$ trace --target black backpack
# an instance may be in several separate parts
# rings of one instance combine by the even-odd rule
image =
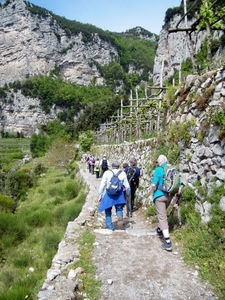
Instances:
[[[126,173],[129,184],[133,181],[134,183],[135,179],[134,178],[136,173],[136,169],[134,167],[130,167],[128,168]]]
[[[102,164],[102,168],[103,170],[107,170],[108,168],[108,164],[106,159],[103,159]]]
[[[119,194],[122,188],[123,184],[123,182],[118,178],[120,177],[118,177],[121,172],[121,170],[116,174],[111,170],[110,170],[113,174],[113,175],[110,181],[110,184],[107,186],[106,191],[109,195],[115,195]]]

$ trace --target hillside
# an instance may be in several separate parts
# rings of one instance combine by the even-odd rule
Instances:
[[[138,82],[144,79],[147,81],[152,73],[154,60],[155,48],[158,37],[144,29],[138,27],[131,30],[126,33],[117,34],[103,30],[92,25],[79,23],[81,22],[72,21],[54,14],[46,9],[22,0],[7,0],[0,4],[0,33],[1,51],[3,59],[0,62],[0,73],[5,75],[0,78],[0,86],[19,80],[20,81],[32,76],[41,74],[46,75],[57,68],[57,74],[62,78],[81,85],[88,85],[94,82],[100,85],[104,84],[109,76],[109,72],[114,75],[114,81],[111,86],[115,88],[120,80],[125,81],[123,77],[130,81],[129,74],[137,74]],[[111,73],[110,68],[115,64],[120,70],[121,75]]]
[[[0,61],[0,88],[1,120],[0,124],[2,136],[11,132],[28,137],[35,133],[41,133],[40,127],[56,119],[66,123],[67,128],[74,127],[74,121],[82,110],[88,105],[87,111],[93,111],[92,105],[98,107],[102,114],[97,117],[93,114],[88,118],[94,122],[81,121],[74,130],[68,129],[74,132],[84,131],[88,129],[96,130],[99,123],[103,122],[119,108],[121,96],[126,100],[130,91],[143,82],[147,82],[151,79],[158,36],[139,27],[134,28],[122,33],[112,33],[88,24],[84,24],[58,16],[47,10],[22,0],[8,0],[0,3],[0,39],[2,59]]]
[[[117,113],[120,108],[120,102],[123,101],[123,105],[128,106],[131,92],[141,98],[145,96],[146,86],[163,84],[178,84],[189,74],[203,73],[205,69],[222,65],[224,54],[224,37],[223,30],[214,30],[212,43],[206,43],[206,30],[195,30],[190,33],[191,40],[189,41],[185,31],[169,32],[180,22],[179,29],[185,25],[182,17],[183,5],[166,11],[164,27],[159,37],[152,33],[140,27],[130,29],[123,33],[112,33],[88,24],[84,24],[58,16],[47,10],[22,0],[8,0],[0,3],[0,36],[2,59],[0,63],[0,87],[1,119],[0,123],[2,135],[12,132],[28,137],[35,133],[39,134],[45,131],[45,125],[57,119],[65,125],[65,131],[74,138],[82,132],[89,130],[97,130],[100,124],[104,123]],[[192,26],[198,16],[199,6],[194,6],[188,14],[188,26]],[[206,44],[211,44],[212,61],[207,59]],[[187,48],[187,42],[195,45],[195,49]],[[189,9],[193,1],[187,1]],[[215,6],[217,10],[221,1]],[[195,56],[196,60],[192,61]]]

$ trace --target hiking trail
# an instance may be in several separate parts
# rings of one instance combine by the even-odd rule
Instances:
[[[207,283],[201,281],[198,274],[198,266],[192,269],[184,263],[181,251],[183,246],[177,243],[173,243],[173,252],[168,252],[161,249],[161,240],[155,235],[155,224],[152,226],[150,218],[146,217],[144,208],[140,208],[134,212],[133,217],[128,219],[126,216],[126,208],[124,208],[124,229],[112,231],[105,229],[104,217],[104,213],[95,213],[94,219],[90,228],[95,235],[95,239],[93,257],[93,261],[96,267],[96,279],[101,280],[102,284],[101,289],[101,298],[98,300],[118,300],[122,299],[131,300],[182,300],[186,299],[195,300],[214,300],[218,299],[214,293],[212,287]],[[89,187],[89,192],[85,206],[88,206],[88,201],[95,202],[97,208],[98,192],[101,178],[97,179],[86,168],[86,164],[80,164],[80,173],[86,183]],[[115,222],[115,229],[117,219],[113,209],[113,222]]]

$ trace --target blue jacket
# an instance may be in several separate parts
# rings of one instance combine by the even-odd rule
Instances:
[[[101,183],[99,189],[99,198],[103,198],[102,199],[99,205],[99,210],[100,212],[117,204],[126,204],[126,203],[123,190],[117,195],[109,195],[109,194],[105,192],[106,187],[108,186],[113,175],[113,173],[117,174],[119,171],[119,169],[113,169],[112,171],[110,170],[105,171],[103,175]],[[121,172],[118,176],[121,181],[122,181],[124,186],[126,190],[126,194],[130,194],[130,186],[127,179],[125,172]]]
[[[99,208],[99,212],[101,212],[105,210],[106,209],[118,204],[126,204],[125,197],[124,198],[124,193],[121,189],[121,193],[120,191],[119,195],[110,195],[107,193],[105,193],[100,203]]]
[[[164,170],[162,167],[167,165],[168,164],[166,161],[164,164],[163,162],[160,166],[156,167],[153,173],[152,183],[156,188],[153,194],[153,202],[154,202],[156,198],[167,195],[168,194],[160,190],[158,190],[158,186],[162,186],[163,182]]]

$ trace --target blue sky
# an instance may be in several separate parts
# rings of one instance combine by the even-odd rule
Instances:
[[[136,26],[140,26],[153,33],[159,34],[163,24],[166,10],[180,5],[181,0],[106,0],[30,0],[29,2],[52,11],[53,13],[71,20],[75,20],[84,23],[88,23],[96,26],[104,30],[107,30],[115,32],[123,32]]]

